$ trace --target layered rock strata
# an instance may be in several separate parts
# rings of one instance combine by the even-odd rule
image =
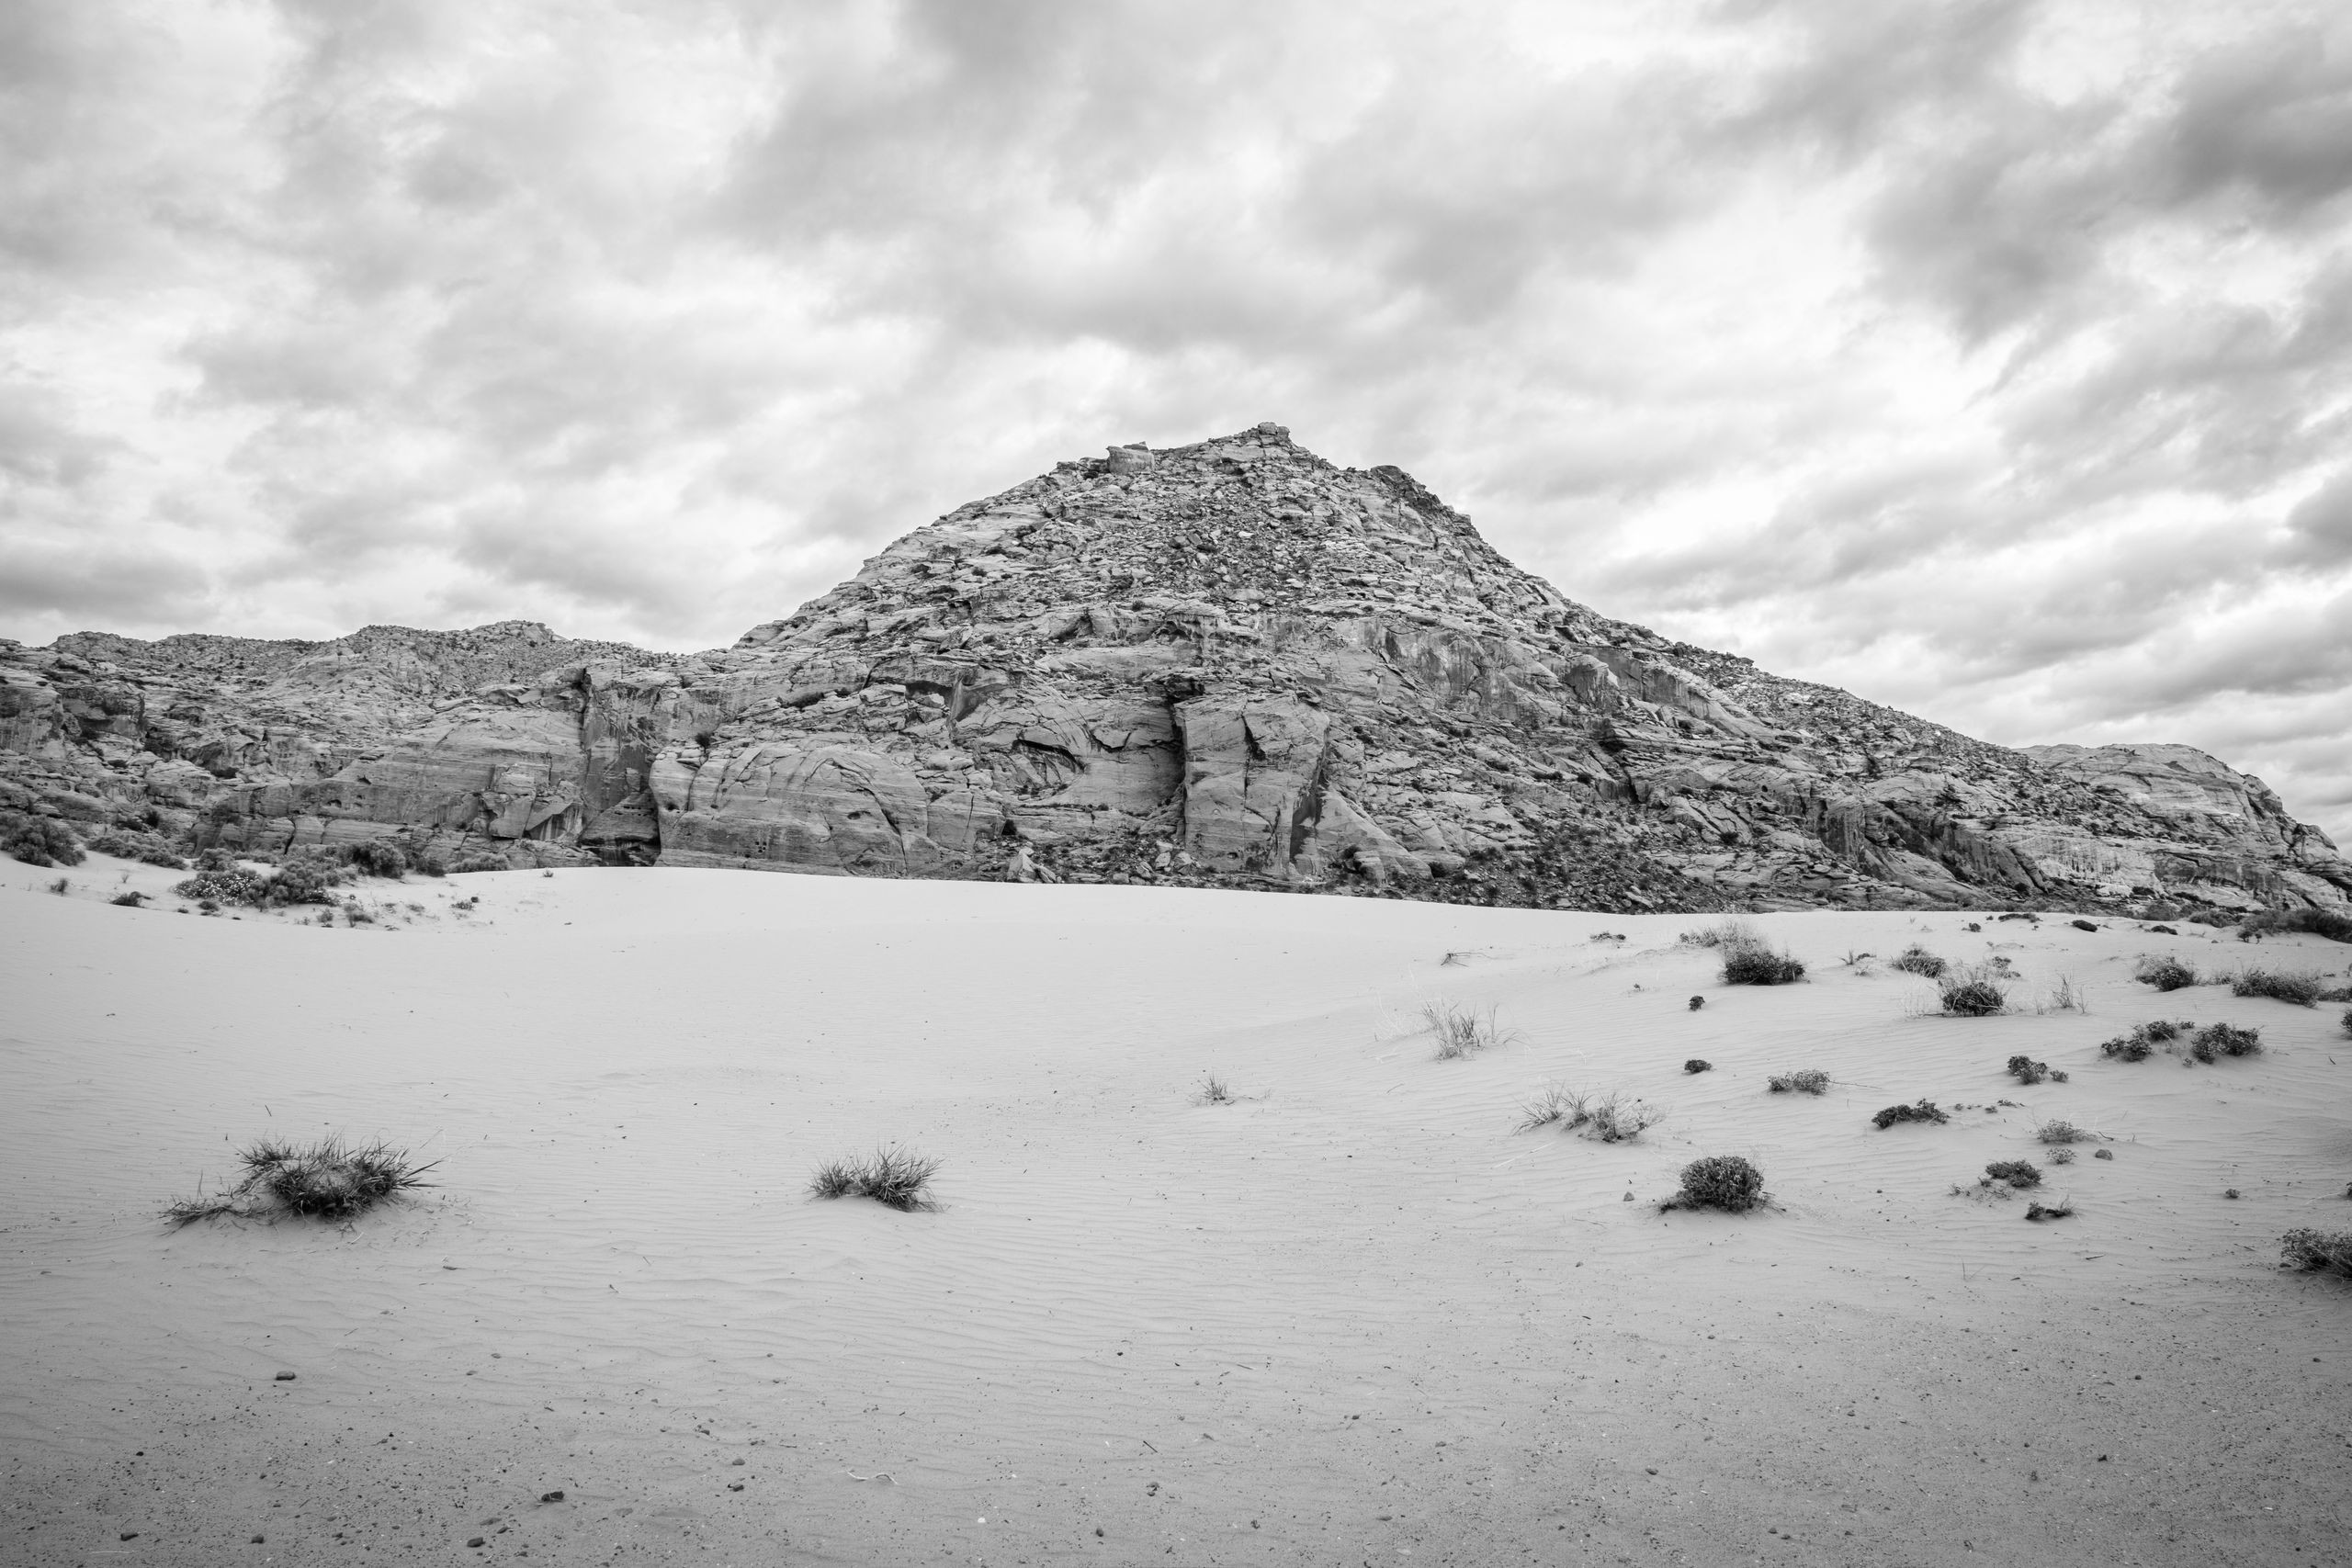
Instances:
[[[2229,908],[2346,902],[2352,867],[2257,781],[2187,747],[2006,748],[1600,615],[1501,558],[1464,517],[1396,468],[1338,468],[1269,425],[1196,446],[1072,462],[904,536],[841,586],[724,649],[683,657],[561,638],[528,622],[439,634],[379,626],[325,644],[74,635],[39,650],[0,641],[0,807],[164,829],[190,841],[273,848],[392,835],[447,853],[492,850],[516,863],[600,861],[906,876],[1022,876],[1314,890],[1608,909],[1828,905]]]

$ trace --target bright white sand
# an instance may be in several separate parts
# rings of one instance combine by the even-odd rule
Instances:
[[[95,859],[61,899],[28,867],[0,878],[0,1315],[6,1331],[0,1561],[13,1562],[1053,1562],[2340,1563],[2352,1501],[2352,1286],[2275,1269],[2282,1230],[2352,1227],[2352,1051],[2334,1006],[2307,1010],[2206,987],[2160,998],[2127,978],[2140,952],[2343,970],[2343,946],[1993,923],[1971,936],[1961,915],[1783,915],[1758,922],[1814,967],[1801,987],[1729,989],[1676,933],[1703,922],[1239,894],[858,880],[669,870],[497,874],[370,888],[408,927],[330,930],[107,907],[99,895],[175,876]],[[387,1136],[441,1160],[435,1191],[352,1225],[160,1225],[153,1214],[259,1134]],[[1838,962],[1917,940],[1959,960],[2007,953],[2033,995],[2071,975],[2092,1011],[1967,1021],[1924,1016],[1925,981]],[[2101,1129],[2116,1158],[2046,1168],[2076,1218],[2029,1224],[2023,1204],[1951,1196],[1994,1158],[2033,1157],[2037,1114]],[[892,1139],[942,1157],[937,1213],[806,1199],[811,1168]],[[1668,1104],[1671,1119],[1627,1146],[1515,1129],[1517,1104],[1552,1079]],[[2102,1062],[2096,1043],[2157,1015],[2261,1025],[2268,1054],[2211,1066]],[[1749,1216],[1657,1213],[1682,1163],[1707,1152],[1756,1158],[1779,1206]],[[1467,1061],[1437,1062],[1411,1015],[1430,998],[1493,1007],[1520,1038]],[[1921,1096],[1972,1105],[1946,1127],[1870,1128],[1871,1111]],[[1809,1066],[1838,1080],[1823,1100],[1766,1094],[1768,1073]],[[2072,1072],[2072,1083],[2019,1089],[2000,1069],[2019,1050]],[[1212,1070],[1249,1099],[1212,1108],[1189,1098]]]

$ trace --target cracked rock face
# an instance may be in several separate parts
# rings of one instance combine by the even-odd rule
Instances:
[[[755,867],[832,874],[1172,883],[1611,909],[1831,905],[2155,908],[2345,903],[2352,871],[2322,833],[2292,819],[2263,784],[2184,746],[2007,749],[1597,615],[1501,558],[1464,518],[1397,468],[1337,468],[1266,426],[1179,449],[1116,446],[954,512],[895,542],[848,581],[725,649],[683,657],[562,638],[530,622],[441,634],[378,626],[327,644],[74,635],[42,650],[0,642],[0,807],[164,830],[188,842],[271,849],[387,836],[453,858]]]

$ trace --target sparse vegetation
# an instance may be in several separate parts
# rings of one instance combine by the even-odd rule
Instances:
[[[1611,1093],[1591,1104],[1587,1135],[1603,1143],[1629,1142],[1638,1138],[1643,1132],[1665,1120],[1666,1112],[1637,1099],[1624,1099]]]
[[[1453,1003],[1430,1002],[1422,1009],[1423,1026],[1436,1037],[1438,1060],[1452,1060],[1464,1058],[1491,1046],[1504,1043],[1506,1036],[1498,1030],[1494,1008],[1481,1011]]]
[[[1985,1168],[1985,1176],[1988,1180],[2004,1182],[2015,1189],[2027,1189],[2039,1186],[2042,1179],[2042,1171],[2030,1162],[2019,1160],[1988,1162]]]
[[[447,863],[447,873],[451,875],[484,872],[497,872],[510,869],[508,863],[503,856],[484,852],[476,852],[463,854]]]
[[[1830,1075],[1819,1069],[1803,1069],[1771,1076],[1768,1081],[1770,1093],[1800,1093],[1818,1096],[1826,1093],[1831,1083]]]
[[[2035,1085],[2046,1081],[2068,1082],[2067,1073],[2051,1069],[2046,1063],[2034,1060],[2023,1055],[2013,1055],[2006,1063],[2006,1071],[2022,1084]]]
[[[1204,1078],[1196,1098],[1199,1103],[1206,1105],[1219,1105],[1232,1103],[1235,1099],[1228,1085],[1215,1075],[1209,1075]]]
[[[1710,948],[1724,948],[1762,945],[1762,938],[1751,922],[1740,916],[1730,916],[1711,926],[1682,931],[1678,938],[1679,944]]]
[[[210,1199],[201,1197],[175,1201],[165,1210],[165,1218],[180,1225],[212,1217],[272,1218],[286,1215],[346,1221],[402,1192],[432,1185],[422,1179],[439,1163],[415,1164],[405,1152],[380,1142],[355,1146],[332,1137],[306,1145],[265,1139],[238,1154],[244,1174],[237,1185]]]
[[[2052,1149],[2046,1156],[2052,1164],[2063,1166],[2074,1163],[2075,1156],[2071,1147],[2061,1145]]]
[[[2061,975],[2057,984],[2049,993],[2037,1010],[2043,1013],[2061,1012],[2086,1013],[2088,1010],[2084,997],[2069,976]]]
[[[1804,978],[1805,966],[1785,952],[1776,952],[1758,943],[1751,945],[1726,946],[1724,951],[1722,976],[1725,984],[1765,986],[1790,984]]]
[[[2142,958],[2134,968],[2133,978],[2164,993],[2196,986],[2200,983],[2198,974],[2190,965],[2177,957],[2164,955]]]
[[[2028,1221],[2037,1223],[2074,1216],[2075,1209],[2069,1200],[2054,1205],[2047,1205],[2038,1202],[2030,1203],[2025,1216]]]
[[[1683,1066],[1684,1073],[1693,1075],[1712,1070],[1712,1064],[1702,1058],[1694,1058],[1687,1059]]]
[[[2233,996],[2267,998],[2306,1007],[2314,1006],[2324,987],[2322,977],[2315,972],[2274,970],[2257,966],[2242,971],[2231,980]]]
[[[1949,1122],[1949,1115],[1929,1100],[1924,1098],[1914,1103],[1891,1105],[1873,1114],[1872,1124],[1876,1129],[1884,1130],[1898,1123],[1917,1122],[1941,1124]]]
[[[1747,1159],[1736,1156],[1704,1156],[1687,1165],[1681,1173],[1679,1190],[1661,1206],[1663,1210],[1688,1209],[1713,1209],[1742,1213],[1768,1201],[1761,1171]]]
[[[28,813],[0,811],[0,851],[20,862],[39,867],[71,866],[81,864],[86,856],[77,837],[62,821]]]
[[[141,891],[131,890],[117,894],[108,902],[115,906],[120,907],[140,908],[150,896]]]
[[[185,869],[187,863],[161,835],[111,828],[90,840],[85,847],[90,851],[172,870]]]
[[[2008,992],[2006,981],[1988,966],[1975,965],[1948,973],[1939,980],[1939,1010],[1947,1016],[1978,1017],[1996,1015],[2008,1010]]]
[[[1611,1093],[1599,1096],[1570,1090],[1555,1083],[1522,1108],[1521,1132],[1556,1125],[1564,1132],[1579,1134],[1604,1144],[1636,1140],[1642,1132],[1664,1120],[1666,1112],[1643,1101]]]
[[[1693,995],[1689,998],[1688,1010],[1695,1011],[1702,1010],[1707,1002],[1703,995]]]
[[[409,868],[408,858],[396,844],[381,840],[368,840],[345,846],[342,855],[346,863],[364,874],[391,879],[402,879]]]
[[[2352,1276],[2352,1231],[2324,1232],[2313,1228],[2298,1228],[2281,1235],[2282,1266],[2307,1271],[2328,1270]]]
[[[2197,1031],[2187,1042],[2187,1055],[2195,1061],[2210,1065],[2222,1056],[2239,1057],[2261,1054],[2262,1048],[2258,1029],[2245,1029],[2224,1023],[2217,1023]]]
[[[809,1190],[815,1199],[866,1198],[905,1213],[937,1207],[927,1189],[942,1162],[936,1159],[890,1146],[866,1158],[832,1162],[820,1168],[812,1176]]]
[[[2137,1025],[2128,1035],[2116,1037],[2102,1043],[2100,1049],[2103,1056],[2129,1062],[2145,1061],[2159,1047],[2171,1048],[2171,1043],[2196,1027],[2192,1022],[2157,1020]]]
[[[1928,951],[1919,944],[1914,943],[1890,962],[1889,967],[1931,979],[1940,979],[1951,966],[1947,960]]]
[[[2045,1145],[2061,1145],[2098,1141],[2099,1134],[2078,1127],[2064,1119],[2052,1119],[2037,1125],[2035,1132],[2036,1141]]]
[[[2290,910],[2267,911],[2246,917],[2241,923],[2243,929],[2253,931],[2307,932],[2323,936],[2336,942],[2352,943],[2352,913],[2338,909],[2306,907]]]

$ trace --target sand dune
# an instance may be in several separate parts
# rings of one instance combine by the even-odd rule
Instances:
[[[2352,1505],[2352,1285],[2275,1268],[2282,1230],[2352,1227],[2352,1050],[2335,1007],[2307,1010],[2205,987],[2160,998],[2128,978],[2137,954],[2345,970],[2341,945],[1940,914],[1785,914],[1756,922],[1811,965],[1802,986],[1724,987],[1712,953],[1675,941],[1700,921],[1141,888],[885,882],[671,870],[498,874],[368,887],[381,918],[359,929],[110,907],[103,896],[174,876],[94,857],[60,898],[28,867],[0,878],[1,1278],[9,1345],[0,1562],[1301,1562],[2286,1563],[2338,1562]],[[230,1177],[240,1143],[332,1132],[394,1139],[439,1162],[435,1190],[347,1226],[158,1224],[163,1201]],[[2028,1003],[2070,977],[2090,1011],[1944,1019],[1926,981],[1840,956],[1920,942],[1959,961],[2007,956]],[[898,1140],[943,1158],[936,1213],[806,1199],[812,1167]],[[2113,1157],[2045,1168],[2075,1217],[2033,1225],[2021,1201],[1953,1195],[1995,1159],[2041,1157],[2033,1125],[2056,1115],[2098,1130]],[[1664,1104],[1669,1119],[1630,1145],[1516,1129],[1519,1103],[1552,1080]],[[2260,1026],[2267,1054],[2208,1066],[2102,1061],[2098,1042],[2159,1015]],[[1776,1201],[1747,1216],[1657,1212],[1684,1162],[1714,1152],[1755,1159]],[[1512,1039],[1466,1060],[1438,1062],[1416,1013],[1431,999],[1492,1009]],[[1951,1125],[1871,1128],[1872,1111],[1926,1095],[1953,1111]],[[1768,1074],[1809,1066],[1836,1080],[1821,1099],[1766,1093]],[[2025,1089],[2001,1071],[2021,1051],[2072,1076]],[[1242,1098],[1195,1103],[1212,1071]]]

